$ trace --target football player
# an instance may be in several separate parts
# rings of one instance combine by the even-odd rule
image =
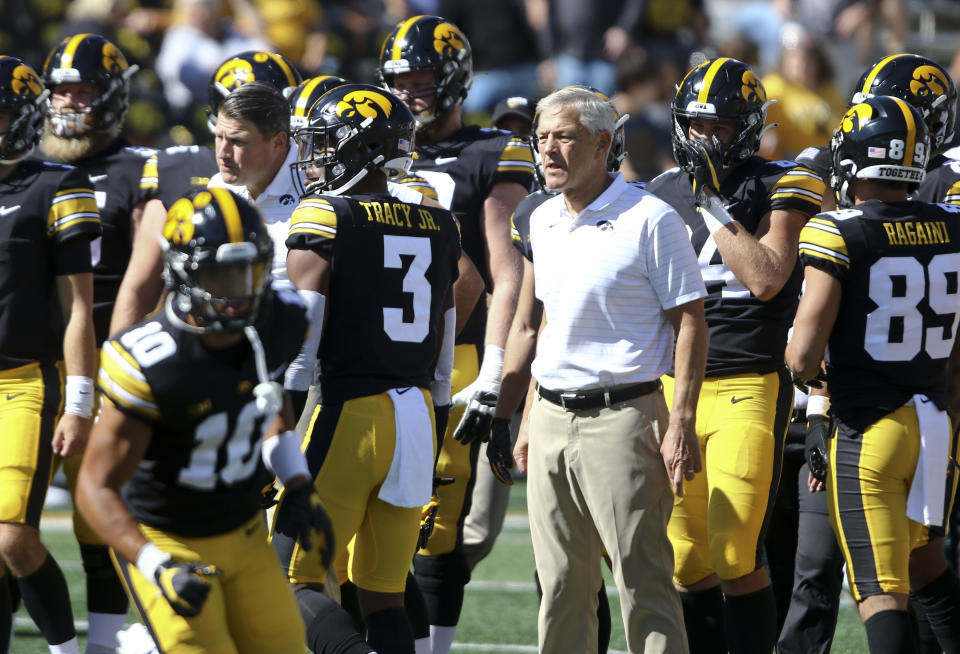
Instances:
[[[851,590],[865,626],[871,653],[918,651],[907,608],[908,592],[922,605],[943,651],[960,650],[960,582],[945,564],[942,527],[956,489],[956,439],[950,421],[957,419],[958,393],[956,331],[960,316],[960,292],[954,282],[960,273],[960,228],[954,207],[906,200],[922,181],[932,144],[921,112],[899,98],[876,96],[850,107],[831,139],[833,168],[832,185],[839,209],[818,215],[802,230],[799,247],[806,285],[785,359],[793,372],[805,381],[817,377],[826,348],[833,426],[828,441],[827,493],[830,518],[846,561]]]
[[[686,223],[708,291],[705,306],[710,341],[706,372],[696,418],[705,468],[676,500],[668,529],[675,556],[675,581],[681,591],[691,652],[724,651],[724,630],[727,648],[733,653],[772,650],[776,637],[775,600],[763,562],[762,543],[779,480],[783,446],[792,408],[793,388],[782,354],[800,290],[801,276],[796,256],[798,234],[808,218],[819,211],[824,184],[816,172],[791,162],[771,162],[755,156],[765,127],[767,99],[762,85],[748,65],[728,57],[706,61],[686,74],[672,102],[674,155],[680,167],[660,175],[646,189],[676,208]],[[672,401],[672,377],[663,379],[668,403]]]
[[[330,512],[342,551],[354,534],[348,575],[357,592],[370,646],[382,654],[413,651],[413,633],[403,606],[405,582],[417,543],[422,506],[430,500],[435,450],[433,405],[449,406],[455,322],[452,285],[457,276],[460,249],[456,222],[447,210],[400,202],[387,193],[387,177],[405,174],[411,162],[414,122],[411,112],[392,94],[370,85],[343,85],[326,93],[310,111],[309,125],[298,132],[300,156],[296,164],[299,180],[307,179],[306,195],[293,215],[288,240],[287,271],[310,309],[320,343],[304,344],[305,352],[319,346],[321,406],[316,407],[304,447],[319,496]],[[303,612],[317,615],[307,626],[309,646],[316,652],[326,651],[325,600],[320,593],[328,569],[302,554],[287,525],[288,513],[281,493],[272,539],[297,593]]]
[[[94,323],[97,346],[101,346],[108,336],[110,319],[120,284],[130,258],[133,240],[141,218],[144,204],[139,188],[139,176],[145,160],[154,151],[131,147],[121,133],[124,118],[129,102],[130,79],[139,67],[128,65],[123,53],[111,42],[98,34],[80,34],[63,39],[48,55],[42,73],[45,84],[51,93],[47,103],[46,129],[40,144],[40,158],[74,165],[88,175],[94,187],[101,218],[102,236],[91,244],[94,281]],[[117,642],[114,634],[124,626],[128,607],[125,593],[109,559],[107,548],[75,510],[73,523],[86,575],[89,624],[87,654],[98,654],[114,650]],[[81,457],[71,457],[63,461],[69,491],[74,492]]]
[[[900,98],[919,110],[929,131],[932,149],[926,165],[926,174],[918,189],[912,194],[913,199],[928,202],[960,204],[960,162],[945,156],[944,152],[954,135],[956,119],[957,89],[948,71],[929,58],[914,54],[897,54],[881,58],[867,69],[859,79],[853,93],[850,104],[856,104],[875,96],[886,95]]]
[[[379,72],[383,85],[403,100],[417,120],[416,149],[413,171],[427,179],[437,191],[440,203],[460,217],[463,248],[477,266],[491,296],[489,302],[466,303],[457,290],[458,322],[465,324],[457,337],[453,386],[455,401],[438,461],[437,475],[456,481],[439,489],[439,509],[432,537],[414,560],[415,575],[426,599],[430,618],[433,654],[447,654],[452,643],[470,573],[462,548],[462,525],[469,506],[479,442],[463,435],[464,443],[451,438],[469,404],[491,415],[499,385],[505,340],[513,316],[520,279],[519,257],[510,243],[509,216],[533,185],[533,158],[523,139],[501,132],[462,124],[461,106],[472,80],[472,51],[466,36],[454,25],[438,16],[417,16],[399,23],[384,41],[380,56]]]
[[[261,493],[264,465],[285,484],[289,524],[311,556],[328,562],[334,543],[328,520],[310,483],[309,472],[294,432],[291,408],[277,380],[298,351],[308,328],[303,303],[290,291],[274,292],[270,283],[273,243],[256,208],[226,189],[211,189],[173,203],[164,228],[164,275],[170,287],[164,311],[125,330],[104,344],[98,383],[104,402],[79,475],[77,500],[82,513],[112,549],[114,563],[135,606],[161,651],[284,652],[299,654],[305,650],[305,634],[296,603],[268,540]]]
[[[92,309],[93,286],[90,242],[102,234],[94,190],[86,173],[72,166],[26,159],[40,139],[44,117],[43,104],[47,94],[40,78],[31,68],[15,57],[0,56],[0,208],[4,256],[0,258],[0,405],[0,535],[0,649],[6,651],[13,625],[7,571],[14,577],[24,604],[53,651],[74,654],[79,652],[67,584],[61,570],[39,539],[38,527],[45,494],[53,473],[54,455],[79,459],[91,427],[94,404],[93,381],[96,357]]]
[[[141,180],[141,189],[150,200],[145,204],[142,228],[134,246],[134,256],[121,285],[109,333],[114,333],[138,321],[157,306],[164,286],[161,279],[162,255],[157,239],[166,218],[166,211],[178,198],[205,188],[218,170],[216,154],[212,147],[194,145],[171,147],[157,153],[144,164]],[[208,85],[208,126],[214,134],[220,104],[236,89],[252,81],[266,82],[287,95],[301,82],[301,77],[295,68],[280,55],[263,51],[247,51],[229,58],[218,66]],[[292,208],[295,198],[291,195],[288,207]]]

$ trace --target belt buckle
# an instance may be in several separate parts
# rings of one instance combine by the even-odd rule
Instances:
[[[560,399],[560,404],[563,409],[567,411],[566,400],[574,400],[578,398],[578,393],[574,392],[562,392],[558,394]]]

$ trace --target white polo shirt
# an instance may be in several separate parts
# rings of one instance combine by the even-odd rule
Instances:
[[[568,212],[562,194],[550,199],[535,209],[530,217],[530,241],[533,254],[536,295],[544,304],[546,326],[540,338],[532,372],[541,385],[550,390],[567,391],[603,388],[655,380],[671,368],[675,333],[664,311],[706,296],[698,262],[680,215],[670,206],[640,188],[626,183],[619,173],[607,189],[575,218]]]
[[[261,211],[269,234],[274,243],[274,254],[272,272],[275,287],[294,288],[287,277],[286,266],[287,249],[285,243],[288,234],[291,214],[299,204],[299,195],[293,181],[289,166],[297,160],[297,146],[292,140],[287,157],[266,189],[254,200],[245,186],[226,184],[219,172],[210,179],[207,187],[220,187],[229,189],[253,203]]]

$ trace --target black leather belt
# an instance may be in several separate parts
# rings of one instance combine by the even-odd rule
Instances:
[[[583,391],[555,392],[538,385],[536,390],[542,398],[567,410],[582,410],[596,408],[605,406],[609,407],[615,404],[640,397],[658,390],[661,386],[660,380],[656,380],[622,387],[611,390],[602,389]]]

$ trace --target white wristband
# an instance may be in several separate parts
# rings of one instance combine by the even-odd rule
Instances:
[[[716,197],[710,196],[699,208],[704,221],[711,235],[728,223],[732,222],[734,219],[727,211],[720,200]]]
[[[275,474],[284,486],[291,478],[302,475],[310,479],[310,472],[305,458],[300,448],[300,439],[294,431],[288,430],[264,441],[261,450],[261,458],[268,469]]]
[[[494,345],[485,345],[483,359],[477,379],[495,388],[495,392],[499,391],[502,373],[504,354],[504,349]]]
[[[66,379],[64,413],[81,417],[88,418],[92,417],[94,404],[94,384],[91,378],[83,376],[67,376]]]
[[[172,558],[170,554],[162,551],[153,542],[149,542],[141,547],[137,555],[136,566],[140,573],[152,583],[154,582],[157,568],[168,561]]]
[[[821,415],[826,416],[829,411],[831,402],[829,397],[820,395],[812,395],[808,397],[806,412],[807,416],[814,415]]]
[[[326,300],[325,296],[314,291],[301,290],[297,292],[307,308],[307,316],[309,323],[309,329],[300,351],[294,360],[289,365],[285,374],[284,387],[289,390],[300,391],[307,391],[310,385],[314,382],[318,351],[322,334]]]

